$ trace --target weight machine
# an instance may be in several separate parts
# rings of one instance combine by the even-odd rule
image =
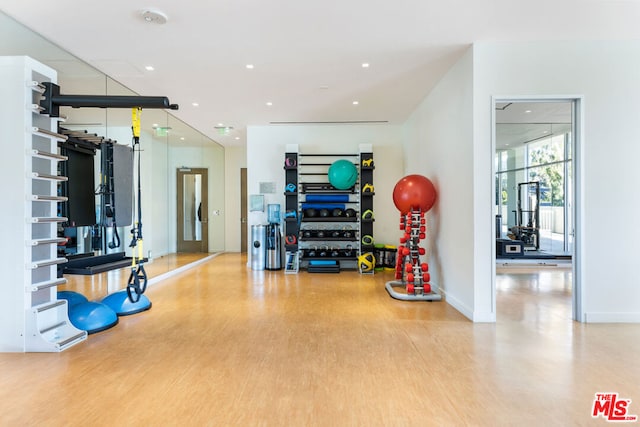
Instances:
[[[522,241],[524,246],[524,250],[539,250],[540,240],[540,183],[536,181],[534,182],[524,182],[518,184],[517,210],[512,211],[515,217],[515,225],[511,229],[514,239]]]
[[[144,303],[146,309],[151,306],[147,299],[140,301],[147,286],[147,276],[144,268],[141,203],[140,136],[140,113],[143,108],[177,110],[180,106],[170,103],[167,97],[161,96],[130,96],[86,95],[64,95],[60,93],[60,87],[52,82],[43,82],[44,91],[39,102],[41,113],[53,117],[60,117],[60,107],[84,108],[88,107],[99,108],[132,108],[132,155],[137,154],[137,193],[132,201],[134,210],[137,214],[131,231],[132,239],[130,246],[133,254],[131,265],[131,271],[125,293],[119,293],[116,303],[130,311],[122,314],[131,314],[137,310],[129,310],[130,304]],[[103,212],[103,226],[107,221],[116,225],[114,214],[115,200],[112,196],[114,182],[108,181],[101,182],[104,207],[109,207],[108,212]],[[105,157],[103,168],[108,169],[112,166],[113,152],[109,152]],[[120,245],[117,234],[110,245],[114,248]],[[122,295],[131,303],[127,304]]]

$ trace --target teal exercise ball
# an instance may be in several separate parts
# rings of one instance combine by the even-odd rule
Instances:
[[[337,189],[342,190],[347,190],[354,186],[358,177],[358,172],[356,167],[352,162],[342,159],[336,161],[331,164],[328,170],[328,178],[331,185]]]

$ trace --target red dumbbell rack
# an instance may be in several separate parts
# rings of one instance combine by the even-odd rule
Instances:
[[[386,288],[389,294],[395,299],[411,301],[424,301],[441,300],[441,295],[433,291],[430,282],[429,265],[421,260],[421,256],[425,255],[425,249],[419,246],[420,241],[426,238],[426,223],[423,212],[419,209],[413,209],[409,212],[400,216],[400,230],[404,232],[397,250],[395,273],[395,280],[386,283]]]

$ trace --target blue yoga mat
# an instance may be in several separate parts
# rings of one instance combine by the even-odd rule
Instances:
[[[349,202],[349,195],[347,194],[323,195],[321,194],[306,194],[306,202],[345,202]]]

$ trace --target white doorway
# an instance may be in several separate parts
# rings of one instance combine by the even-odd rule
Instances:
[[[501,97],[493,99],[492,141],[494,157],[492,161],[494,226],[496,242],[493,258],[494,265],[504,271],[504,267],[525,268],[530,270],[555,267],[571,269],[571,284],[572,318],[579,321],[583,318],[582,311],[579,270],[580,260],[579,210],[580,202],[579,192],[581,128],[581,97],[558,98],[554,97],[525,98],[513,97]],[[493,281],[494,302],[496,297],[496,271],[494,268]]]

